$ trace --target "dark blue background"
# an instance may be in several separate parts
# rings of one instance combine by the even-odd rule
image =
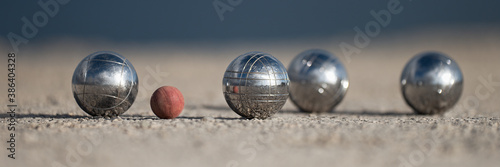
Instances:
[[[160,0],[110,0],[106,1],[90,0],[71,0],[67,5],[61,6],[59,13],[44,27],[40,28],[36,38],[41,39],[56,37],[69,37],[92,38],[121,41],[155,41],[188,40],[260,39],[279,38],[314,37],[327,37],[343,33],[352,33],[354,26],[362,26],[374,18],[368,12],[386,9],[388,0],[377,1],[345,0],[245,0],[231,12],[224,13],[225,20],[221,22],[212,4],[213,0],[174,0],[170,1]],[[401,0],[401,5],[405,8],[401,13],[392,17],[392,23],[383,31],[392,31],[446,25],[459,26],[500,24],[500,1],[496,0],[473,1],[469,0]],[[36,0],[3,0],[0,8],[2,13],[0,17],[1,22],[0,31],[4,39],[9,31],[21,35],[21,17],[25,16],[31,20],[34,13],[41,10]],[[221,1],[227,4],[226,0]]]

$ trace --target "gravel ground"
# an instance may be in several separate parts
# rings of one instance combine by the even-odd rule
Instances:
[[[452,31],[443,28],[430,31],[413,31],[397,34],[385,34],[376,39],[358,55],[352,56],[349,62],[343,55],[339,56],[345,64],[350,77],[350,87],[346,97],[333,113],[321,114],[299,113],[289,100],[281,112],[266,120],[250,120],[242,119],[229,109],[223,98],[220,85],[225,68],[237,56],[247,51],[258,50],[270,53],[287,65],[300,51],[311,48],[323,48],[342,55],[338,45],[342,41],[352,42],[352,37],[347,36],[336,39],[312,39],[257,42],[185,43],[164,43],[146,44],[93,42],[71,39],[64,39],[26,45],[18,55],[17,68],[17,91],[18,107],[15,137],[16,160],[8,159],[9,121],[9,115],[4,112],[0,114],[0,137],[3,142],[0,161],[7,166],[167,166],[361,166],[498,166],[500,159],[500,70],[500,32],[498,28],[486,29],[469,28]],[[113,50],[127,57],[133,64],[138,73],[141,84],[136,102],[124,115],[116,118],[95,118],[87,116],[77,105],[71,94],[71,76],[76,65],[87,55],[97,50]],[[448,54],[456,60],[464,72],[465,86],[463,95],[456,107],[442,116],[415,116],[400,95],[398,79],[404,65],[413,55],[428,50],[437,50]],[[163,85],[176,86],[184,95],[187,105],[179,118],[171,120],[161,120],[155,117],[149,107],[149,97],[156,88]],[[0,96],[2,111],[6,111],[6,96]],[[6,42],[0,43],[0,50],[6,51]],[[0,76],[6,76],[6,70],[0,70]],[[1,84],[1,90],[7,90],[6,84]]]

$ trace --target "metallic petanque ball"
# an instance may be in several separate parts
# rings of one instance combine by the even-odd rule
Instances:
[[[288,69],[288,73],[290,78],[290,96],[292,101],[301,111],[315,113],[327,112],[332,111],[334,107],[340,103],[344,97],[349,87],[349,82],[346,70],[338,58],[325,50],[315,49],[311,49],[303,52],[296,56],[292,61]]]
[[[413,108],[416,113],[421,114],[442,114],[456,104],[462,94],[463,86],[463,75],[457,63],[452,59],[440,53],[434,52],[427,52],[413,57],[406,65],[402,73],[400,81],[403,96],[408,105]]]
[[[286,70],[279,60],[269,54],[261,52],[249,52],[238,57],[229,64],[224,74],[223,83],[223,93],[226,101],[232,110],[241,116],[250,119],[256,118],[259,119],[265,119],[277,113],[284,105],[289,95],[289,78]]]
[[[72,88],[74,97],[80,108],[90,115],[95,116],[100,116],[113,117],[124,113],[133,103],[136,97],[138,90],[138,78],[135,70],[131,63],[124,57],[114,52],[103,51],[94,53],[88,56],[81,61],[74,72],[72,80]]]

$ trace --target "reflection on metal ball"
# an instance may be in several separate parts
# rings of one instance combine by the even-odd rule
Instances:
[[[344,97],[349,87],[349,82],[346,70],[338,58],[325,50],[315,49],[311,49],[303,52],[296,56],[292,61],[288,69],[288,73],[290,78],[290,96],[293,103],[301,110],[305,112],[327,112],[332,111],[334,107],[340,103]]]
[[[284,105],[289,95],[289,78],[286,70],[279,60],[269,54],[261,52],[249,52],[238,57],[229,64],[224,74],[223,83],[223,93],[226,101],[232,110],[241,116],[250,119],[254,118],[261,119],[265,119],[277,113]]]
[[[80,108],[90,115],[95,116],[106,116],[111,117],[120,115],[130,108],[136,97],[138,90],[138,78],[135,70],[131,63],[124,57],[116,53],[107,51],[93,53],[83,59],[75,69],[72,80],[72,88],[74,97]]]
[[[421,114],[442,114],[456,104],[462,94],[463,86],[463,75],[457,63],[452,59],[440,53],[432,52],[428,52],[416,56],[407,63],[402,73],[400,81],[403,96],[408,105],[413,108],[416,113]]]

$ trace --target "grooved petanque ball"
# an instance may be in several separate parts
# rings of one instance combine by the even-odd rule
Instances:
[[[243,117],[250,119],[265,119],[277,113],[284,105],[289,96],[289,79],[286,69],[279,60],[269,54],[261,52],[249,52],[238,57],[229,64],[224,74],[223,83],[223,93],[227,103],[234,112]]]
[[[184,107],[184,99],[182,94],[177,88],[170,86],[165,86],[158,88],[153,94],[150,100],[150,105],[152,110],[155,115],[162,119],[171,119],[175,118],[180,115]]]
[[[103,51],[91,54],[82,60],[75,69],[72,80],[72,88],[74,97],[80,108],[90,115],[95,116],[104,116],[109,117],[121,115],[130,108],[134,101],[138,92],[138,78],[135,70],[131,63],[124,57],[115,52]]]

